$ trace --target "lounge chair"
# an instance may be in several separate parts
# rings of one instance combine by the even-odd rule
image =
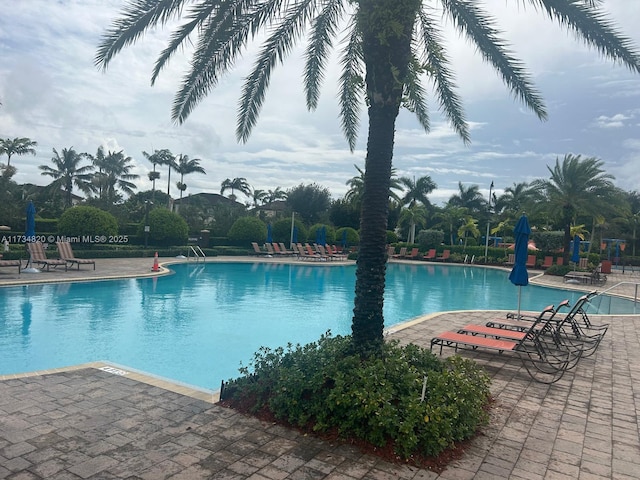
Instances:
[[[387,249],[387,258],[389,258],[395,255],[395,247],[389,245]]]
[[[553,264],[553,256],[545,256],[543,263],[541,264],[541,268],[546,269],[552,266]]]
[[[393,254],[392,257],[395,258],[402,258],[406,256],[407,251],[407,247],[401,247],[400,252],[397,254]]]
[[[419,248],[415,247],[413,248],[412,248],[411,252],[405,254],[404,257],[405,258],[414,259],[418,258],[419,254]]]
[[[561,256],[557,258],[556,265],[560,265],[559,266],[563,265],[564,260],[562,256]]]
[[[18,272],[20,275],[21,271],[22,265],[20,260],[1,260],[0,258],[0,267],[16,267],[18,268]]]
[[[268,252],[262,250],[258,244],[256,243],[258,242],[251,242],[253,248],[256,255],[257,256],[263,256],[268,255]]]
[[[28,248],[30,256],[30,263],[39,265],[43,267],[46,266],[46,270],[49,271],[51,266],[57,267],[58,266],[64,266],[66,272],[68,264],[65,260],[61,259],[50,259],[46,256],[42,242],[36,241],[38,242],[31,242],[27,243]]]
[[[593,325],[588,317],[585,307],[590,300],[590,298],[598,293],[594,291],[580,297],[568,313],[563,316],[555,316],[553,320],[556,324],[553,332],[556,341],[573,348],[581,349],[585,358],[594,353],[608,329],[608,324]],[[515,314],[508,314],[507,320],[494,320],[486,323],[487,327],[523,332],[529,328],[533,317],[521,316],[519,320],[513,319]],[[568,301],[564,300],[559,306],[557,310],[564,306],[568,306]]]
[[[429,249],[428,253],[423,256],[423,260],[427,260],[427,261],[436,259],[437,253],[436,255],[436,250],[434,247],[433,249]]]
[[[582,257],[581,259],[580,257],[578,264],[578,268],[583,269],[588,269],[588,258],[584,257]]]
[[[526,265],[527,268],[535,268],[536,266],[536,255],[528,255]]]
[[[273,251],[276,252],[274,253],[280,256],[285,256],[290,254],[288,252],[282,251],[278,243],[274,242],[272,244]]]
[[[431,350],[434,345],[439,345],[441,354],[443,347],[451,347],[456,350],[485,350],[501,354],[505,352],[512,352],[518,357],[529,374],[534,380],[544,383],[554,383],[561,379],[564,374],[568,369],[576,364],[582,354],[580,350],[571,351],[561,345],[551,344],[540,337],[548,328],[556,312],[552,304],[543,310],[520,339],[509,339],[475,335],[470,332],[445,332],[431,339]]]
[[[443,251],[442,255],[436,257],[435,260],[440,261],[447,261],[450,257],[450,250],[447,249]]]
[[[275,252],[271,243],[266,243],[264,244],[267,251],[268,256],[274,256],[275,254]]]
[[[77,264],[77,269],[79,270],[81,264],[92,265],[95,271],[96,265],[95,260],[91,259],[84,259],[76,258],[69,242],[59,241],[57,245],[60,258],[65,261],[72,266]]]
[[[506,266],[511,266],[515,265],[515,254],[511,253],[509,255],[508,253],[508,258],[506,262],[503,264]]]

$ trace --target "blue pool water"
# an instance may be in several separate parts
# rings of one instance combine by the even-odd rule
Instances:
[[[99,360],[105,360],[205,388],[216,389],[221,381],[237,376],[239,366],[248,364],[259,347],[312,342],[329,329],[334,334],[350,334],[355,280],[355,266],[307,266],[276,264],[212,263],[206,265],[183,264],[171,266],[175,274],[164,277],[93,282],[19,286],[0,289],[0,375],[60,367]],[[481,309],[516,309],[518,289],[510,283],[504,271],[465,266],[389,264],[385,300],[385,318],[387,327],[427,313],[450,310]],[[567,297],[574,302],[580,293],[529,285],[522,289],[522,309],[539,311],[548,304],[556,304]]]

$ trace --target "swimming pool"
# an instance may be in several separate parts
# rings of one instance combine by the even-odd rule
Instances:
[[[237,376],[240,363],[247,365],[260,346],[274,347],[313,341],[329,329],[334,334],[350,334],[355,280],[355,266],[312,266],[262,263],[173,264],[175,274],[165,277],[10,287],[0,289],[0,375],[61,367],[99,360],[105,360],[200,387],[214,389],[224,380]],[[449,310],[482,309],[516,309],[518,289],[510,283],[505,271],[466,266],[391,263],[388,267],[385,300],[385,318],[387,327],[427,313]],[[573,303],[581,293],[529,285],[522,289],[522,309],[539,311],[545,306],[568,298]]]

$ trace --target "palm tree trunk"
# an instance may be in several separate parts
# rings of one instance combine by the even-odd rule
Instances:
[[[386,0],[393,6],[389,8],[394,17],[388,21],[396,27],[382,35],[379,29],[371,27],[380,23],[378,16],[380,7],[379,2],[361,2],[358,11],[358,22],[362,29],[362,48],[366,71],[366,90],[370,105],[368,110],[369,124],[361,217],[361,242],[357,261],[354,314],[352,322],[352,340],[354,349],[362,356],[376,355],[380,352],[383,342],[384,317],[383,312],[386,265],[386,235],[395,127],[395,121],[398,114],[410,58],[411,37],[416,13],[422,1],[416,0]]]

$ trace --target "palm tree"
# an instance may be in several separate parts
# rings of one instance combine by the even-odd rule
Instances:
[[[467,242],[469,236],[476,238],[480,235],[480,231],[478,227],[478,220],[477,220],[470,216],[466,216],[462,225],[458,229],[458,238],[464,238],[464,250],[466,250]]]
[[[63,148],[60,155],[55,148],[53,150],[54,156],[51,160],[56,168],[53,168],[47,165],[40,165],[38,169],[42,170],[42,175],[50,176],[55,179],[48,187],[57,193],[61,190],[65,190],[65,208],[69,208],[72,204],[72,193],[74,185],[85,193],[90,193],[93,189],[92,183],[91,185],[93,165],[79,166],[83,159],[83,155],[77,153],[72,147],[68,149]]]
[[[533,193],[528,183],[524,182],[519,183],[514,183],[513,186],[506,187],[503,194],[497,198],[495,204],[496,212],[500,213],[509,218],[515,219],[524,211],[529,211],[532,201]]]
[[[178,159],[176,171],[180,174],[180,180],[178,188],[180,191],[180,199],[182,199],[183,192],[187,187],[184,181],[184,176],[195,172],[199,173],[206,174],[206,172],[203,167],[200,166],[200,159],[189,159],[188,155],[179,154]]]
[[[576,220],[578,213],[592,216],[597,214],[604,204],[603,199],[610,197],[616,189],[611,181],[615,178],[603,170],[603,162],[593,157],[589,157],[582,159],[581,155],[566,154],[561,164],[558,158],[553,169],[547,167],[552,176],[547,180],[538,179],[532,182],[531,186],[543,194],[547,202],[547,207],[552,215],[556,215],[560,220],[564,230],[564,247],[563,258],[566,265],[569,259],[569,249],[571,238],[571,226]]]
[[[440,219],[439,225],[443,227],[449,234],[449,244],[454,246],[454,233],[468,214],[468,210],[464,207],[460,207],[450,204],[448,204],[434,215],[436,218]]]
[[[249,197],[251,196],[251,188],[244,177],[239,177],[232,180],[227,178],[222,182],[221,187],[220,194],[223,195],[225,191],[229,189],[231,190],[231,194],[229,198],[235,201],[237,197],[234,193],[235,190],[237,190]]]
[[[412,244],[415,243],[415,227],[418,226],[425,227],[428,213],[426,208],[423,205],[415,204],[405,209],[402,210],[399,221],[400,225],[409,225],[409,232],[407,242]]]
[[[160,178],[160,173],[156,171],[156,166],[166,164],[168,158],[172,156],[171,152],[165,148],[161,150],[154,150],[152,154],[150,154],[145,151],[142,152],[143,156],[153,164],[153,170],[148,175],[149,180],[152,181],[152,192],[155,192],[155,181]],[[152,195],[152,201],[153,199],[153,193]]]
[[[346,185],[350,187],[345,195],[344,199],[356,208],[360,209],[364,192],[365,173],[361,168],[356,165],[354,165],[359,174],[346,181]],[[395,173],[395,169],[392,168],[391,172],[391,176],[389,194],[390,199],[400,204],[400,195],[395,191],[401,191],[402,187],[400,182]]]
[[[379,352],[383,341],[383,299],[385,286],[387,213],[396,119],[402,105],[414,113],[426,132],[430,131],[424,80],[432,82],[440,107],[464,142],[469,142],[469,131],[456,90],[441,32],[441,24],[450,22],[473,43],[482,57],[496,69],[513,94],[543,120],[547,115],[542,100],[519,61],[510,55],[509,46],[499,36],[494,20],[473,1],[441,0],[442,14],[433,8],[433,1],[419,0],[257,0],[245,2],[130,0],[110,29],[104,34],[96,56],[96,64],[104,69],[119,51],[143,37],[144,32],[173,21],[182,14],[186,17],[170,37],[169,44],[157,60],[152,76],[152,84],[175,53],[194,45],[193,56],[173,104],[172,118],[182,124],[198,103],[213,89],[255,38],[265,31],[266,38],[253,69],[246,78],[240,101],[236,135],[240,141],[247,141],[257,121],[275,65],[286,57],[301,38],[308,39],[304,80],[307,108],[317,108],[320,88],[333,45],[344,45],[341,54],[342,74],[339,81],[342,128],[352,152],[356,146],[360,108],[366,104],[369,124],[360,235],[360,245],[357,263],[352,338],[355,350],[364,355]],[[608,57],[640,73],[640,59],[630,40],[622,36],[606,18],[595,0],[554,2],[547,0],[528,0],[536,8],[543,6],[545,13]],[[348,21],[344,42],[339,41],[344,20]]]
[[[103,187],[101,199],[106,201],[111,204],[118,202],[123,198],[118,191],[119,190],[128,195],[132,195],[137,187],[132,181],[138,179],[139,175],[131,173],[132,165],[132,158],[124,155],[123,151],[115,152],[109,151],[104,158],[101,175],[103,178],[102,182]]]
[[[458,182],[458,193],[451,196],[448,203],[454,206],[466,208],[470,214],[476,215],[486,211],[488,203],[484,198],[477,185],[470,185],[469,187],[465,187],[462,182]]]
[[[409,209],[415,208],[418,204],[422,204],[425,208],[424,212],[426,217],[427,212],[426,208],[432,207],[427,195],[437,188],[436,183],[427,175],[416,180],[409,177],[400,177],[399,182],[406,190],[404,195],[400,200],[400,206],[408,205]],[[409,237],[409,243],[414,243],[415,237],[415,228],[416,224],[412,223],[410,226]]]
[[[268,189],[264,198],[264,203],[270,203],[279,200],[287,200],[287,195],[286,191],[282,190],[281,187],[276,187],[275,190]]]
[[[252,194],[253,206],[256,208],[263,204],[268,193],[261,189],[252,189]]]
[[[0,139],[0,155],[5,154],[7,155],[7,167],[9,167],[12,155],[21,155],[30,154],[35,155],[36,153],[35,147],[37,146],[37,142],[25,137],[21,138],[16,138],[12,139],[10,138]]]

